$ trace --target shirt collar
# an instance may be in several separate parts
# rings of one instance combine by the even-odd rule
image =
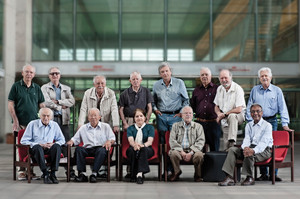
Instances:
[[[212,87],[213,87],[214,84],[211,82],[210,82],[207,87],[207,88]],[[200,88],[205,88],[201,83]]]
[[[27,86],[24,81],[23,79],[19,80],[21,81],[21,86],[26,86],[27,88]],[[32,81],[30,87],[35,87]]]
[[[55,90],[57,88],[51,81],[51,85]],[[61,88],[61,84],[59,82],[58,87],[59,88]]]
[[[141,90],[141,86],[139,87],[138,92],[135,92],[132,87],[131,85],[129,88],[129,93],[139,93]]]
[[[253,126],[258,125],[258,126],[262,126],[263,121],[264,121],[262,117],[259,122],[255,124],[253,120]]]
[[[266,89],[267,90],[272,91],[273,85],[270,83],[269,87]],[[261,83],[259,88],[262,90],[265,90],[263,87]]]
[[[52,125],[51,120],[47,126],[46,126],[42,123],[41,119],[39,119],[38,126],[39,128],[44,127],[50,126],[49,127],[50,129]]]
[[[94,127],[92,127],[90,123],[87,123],[87,128],[90,129],[94,129]],[[95,128],[100,128],[101,130],[101,125],[100,120]]]
[[[163,80],[162,78],[161,81],[161,85],[166,85]],[[173,78],[171,76],[170,84],[169,84],[171,87],[172,83]]]

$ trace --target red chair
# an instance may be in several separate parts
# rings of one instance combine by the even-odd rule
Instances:
[[[257,167],[260,166],[268,166],[270,167],[269,172],[272,177],[272,184],[275,184],[275,169],[279,168],[283,168],[290,167],[291,169],[291,180],[293,183],[294,179],[294,132],[293,130],[291,131],[273,131],[272,135],[273,135],[272,157],[262,162],[259,162],[255,163],[255,178],[257,178]],[[236,164],[234,177],[236,182],[237,181],[237,177],[241,166],[243,162],[239,159]],[[288,149],[290,149],[290,160],[286,160],[286,156],[288,152]]]
[[[114,150],[115,147],[118,147],[118,144],[114,143],[116,144],[113,144],[108,154],[108,151],[107,153],[107,157],[104,163],[102,164],[106,166],[107,166],[108,170],[107,168],[107,182],[110,182],[110,167],[112,166],[116,166],[116,179],[118,179],[118,162],[117,155],[115,160],[112,160],[112,157]],[[94,161],[95,158],[93,157],[86,157],[86,165],[93,165]],[[78,146],[83,146],[83,145],[82,141]],[[68,171],[70,172],[70,167],[68,167]]]
[[[157,131],[155,131],[155,136],[152,145],[152,147],[154,151],[154,155],[150,158],[148,159],[149,165],[157,165],[158,167],[158,178],[160,182],[162,179],[162,155],[162,148],[160,144],[159,143],[159,135]],[[123,175],[123,165],[130,165],[130,163],[127,157],[126,152],[130,145],[129,144],[127,136],[127,132],[122,132],[121,135],[122,142],[120,148],[120,161],[119,159],[120,165],[120,169],[119,180],[122,181]]]
[[[13,160],[13,169],[14,173],[13,175],[13,179],[16,180],[17,167],[23,167],[27,169],[27,171],[30,171],[31,167],[36,166],[40,166],[36,163],[32,162],[31,155],[29,152],[30,146],[28,145],[22,145],[20,142],[25,130],[23,129],[18,132],[14,131],[14,136],[13,153],[14,151]],[[68,156],[67,158],[67,162],[59,163],[59,166],[70,167],[70,148],[68,145],[67,152]],[[27,172],[28,174],[28,183],[31,183],[31,172]],[[67,172],[67,182],[71,181],[70,180],[69,169]],[[44,155],[46,161],[49,157],[49,155]],[[17,150],[19,155],[19,160],[17,160]],[[64,158],[63,154],[61,154],[61,158]],[[47,163],[47,165],[51,165],[49,164]]]
[[[166,183],[167,181],[167,165],[172,163],[170,161],[168,158],[170,149],[169,139],[170,137],[170,131],[167,131],[165,134],[165,139],[166,143],[164,149],[164,174],[165,172],[164,179]],[[180,165],[195,165],[191,162],[187,162],[182,160],[181,162],[180,160]],[[202,152],[203,152],[207,151],[208,147],[208,146],[206,143],[205,146],[203,148]]]

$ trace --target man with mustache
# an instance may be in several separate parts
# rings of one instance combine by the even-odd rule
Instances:
[[[221,126],[223,131],[223,135],[224,147],[226,151],[231,147],[235,145],[237,138],[238,125],[242,124],[244,121],[244,110],[246,106],[244,96],[244,92],[241,86],[236,83],[232,80],[232,73],[228,70],[225,69],[220,71],[219,76],[219,80],[222,85],[218,87],[216,96],[214,101],[215,105],[215,111],[217,115],[216,122],[221,122]]]
[[[272,77],[272,73],[271,69],[267,67],[262,67],[258,72],[258,76],[260,80],[261,84],[253,87],[251,91],[247,106],[246,119],[249,123],[252,119],[250,113],[250,108],[252,104],[257,103],[261,104],[264,110],[262,118],[268,122],[272,125],[272,130],[276,132],[278,125],[276,114],[280,114],[282,126],[284,130],[288,131],[290,130],[288,125],[290,121],[289,119],[289,115],[288,111],[282,91],[280,88],[272,84],[271,83]],[[260,169],[261,176],[255,180],[260,181],[271,180],[273,176],[268,176],[268,172],[267,167],[262,166]],[[281,178],[277,177],[278,169],[276,169],[276,173],[275,180],[277,181],[281,181]]]

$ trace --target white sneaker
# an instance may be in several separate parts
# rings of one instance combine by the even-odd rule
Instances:
[[[21,181],[27,180],[27,178],[25,172],[26,171],[19,171],[18,174],[18,180]]]

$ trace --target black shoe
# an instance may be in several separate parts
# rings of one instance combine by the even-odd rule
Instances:
[[[138,180],[136,178],[132,178],[131,177],[130,182],[136,182]]]
[[[97,177],[93,174],[92,173],[89,177],[89,182],[92,183],[96,183],[97,181]]]
[[[128,172],[125,176],[126,179],[130,179],[131,178],[131,174],[129,173]]]
[[[44,178],[44,184],[53,184],[53,182],[50,178],[49,175],[45,175]]]
[[[49,178],[53,183],[54,184],[58,184],[59,182],[54,174],[52,175],[50,175]]]
[[[75,180],[76,176],[77,177],[74,170],[70,170],[70,180]],[[65,173],[67,176],[67,171]]]
[[[260,177],[255,179],[257,181],[268,181],[269,179],[268,175],[264,174],[260,174],[262,175]]]
[[[79,176],[75,178],[75,182],[88,182],[88,177],[81,173],[80,175],[79,173]]]
[[[100,178],[107,178],[107,174],[105,173],[101,174],[97,173],[97,177]]]
[[[277,182],[281,182],[283,180],[281,178],[276,175],[275,176],[275,181]],[[269,181],[272,181],[272,176],[270,176],[269,179]]]
[[[136,183],[139,184],[143,184],[144,181],[142,177],[140,175],[138,178],[137,176]]]

